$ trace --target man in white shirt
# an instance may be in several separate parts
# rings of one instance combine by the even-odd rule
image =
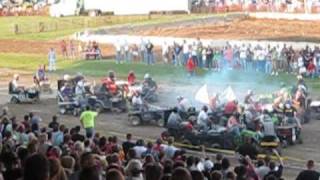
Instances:
[[[183,58],[184,56],[183,61],[183,65],[185,65],[189,57],[189,45],[186,41],[185,39],[183,42],[182,50],[183,52]]]
[[[119,40],[117,40],[116,44],[115,42],[116,56],[116,62],[118,65],[121,61],[121,46],[119,42]]]
[[[203,106],[203,107],[198,116],[197,120],[197,124],[201,130],[202,129],[203,129],[207,127],[208,119],[208,108],[207,106]]]
[[[184,97],[180,96],[177,97],[178,105],[178,111],[183,113],[187,113],[188,109],[192,106],[191,105],[188,99]]]
[[[164,42],[162,46],[162,53],[163,59],[165,63],[168,63],[169,51],[169,47],[167,43],[168,42]]]
[[[245,72],[247,69],[246,59],[247,57],[247,49],[245,45],[246,44],[242,44],[241,48],[240,49],[240,62],[243,69]]]
[[[51,48],[48,54],[49,67],[49,71],[55,71],[56,69],[56,54],[54,48]]]
[[[146,62],[146,44],[142,38],[141,40],[139,49],[141,58],[141,62]]]

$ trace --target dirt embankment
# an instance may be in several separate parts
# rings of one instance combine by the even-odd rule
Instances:
[[[151,36],[163,36],[184,37],[193,38],[198,37],[206,39],[228,39],[232,40],[239,39],[258,40],[262,39],[267,40],[278,40],[301,41],[310,41],[317,42],[320,38],[320,22],[314,21],[300,21],[296,20],[292,21],[284,20],[258,19],[246,19],[242,20],[238,20],[230,22],[226,22],[220,21],[213,24],[195,24],[192,26],[179,26],[179,24],[175,27],[163,27],[159,26],[146,29],[136,30],[132,32],[128,32],[129,34]]]

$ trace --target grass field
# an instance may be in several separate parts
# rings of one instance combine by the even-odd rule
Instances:
[[[145,15],[137,16],[113,16],[91,17],[83,16],[69,17],[57,18],[40,16],[18,17],[0,17],[0,39],[30,40],[52,40],[69,35],[76,32],[81,31],[87,28],[96,28],[106,26],[110,26],[129,23],[131,24],[153,24],[184,20],[199,18],[210,16],[215,16],[211,15],[191,14],[193,15],[155,15],[149,16]],[[43,23],[50,28],[51,26],[58,27],[58,30],[53,31],[49,32],[43,32],[39,33],[39,23]],[[18,24],[22,31],[29,31],[34,33],[19,34],[17,36],[14,32],[14,24]],[[225,14],[214,15],[217,16],[221,16]]]

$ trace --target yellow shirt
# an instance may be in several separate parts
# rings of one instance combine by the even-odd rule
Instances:
[[[89,111],[85,111],[81,113],[80,120],[82,121],[84,128],[94,128],[95,123],[95,119],[97,115],[97,112]]]

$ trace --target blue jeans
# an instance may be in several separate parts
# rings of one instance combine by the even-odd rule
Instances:
[[[90,128],[85,128],[86,133],[86,137],[90,139],[91,138],[93,137],[94,133],[94,128],[92,127]]]
[[[116,53],[116,62],[119,63],[121,62],[121,53],[122,52],[118,51]]]
[[[186,64],[189,57],[189,53],[184,53],[183,56],[183,62],[182,62],[184,66]]]
[[[272,65],[271,61],[267,60],[269,61],[266,61],[265,66],[265,73],[267,74],[271,74],[272,70]]]
[[[247,62],[245,58],[241,58],[240,61],[241,66],[244,71],[247,71]]]
[[[149,51],[147,54],[147,63],[148,65],[153,64],[154,64],[154,57],[152,52],[150,53]]]
[[[147,60],[146,56],[146,52],[144,51],[140,51],[141,61],[142,63],[146,63],[146,58]]]

